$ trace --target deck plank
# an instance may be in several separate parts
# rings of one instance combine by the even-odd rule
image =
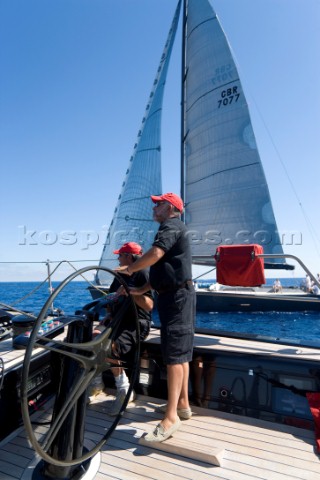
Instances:
[[[187,441],[200,441],[212,446],[212,441],[219,445],[227,445],[226,459],[230,465],[237,464],[237,474],[248,475],[248,463],[250,467],[250,475],[254,474],[258,478],[275,478],[280,479],[289,478],[306,479],[317,478],[320,474],[319,457],[314,453],[313,440],[313,432],[302,430],[298,428],[284,425],[274,425],[275,429],[271,428],[272,423],[249,418],[249,425],[239,423],[239,417],[235,416],[237,421],[233,422],[233,415],[223,413],[223,418],[215,418],[215,413],[221,414],[221,412],[206,411],[196,407],[198,414],[193,419],[183,423],[182,429],[177,432],[176,436],[183,434]],[[151,413],[141,413],[142,404],[137,401],[135,407],[129,407],[122,422],[126,422],[130,418],[136,430],[136,435],[140,435],[151,426],[156,425],[161,417],[161,414],[154,411],[149,421],[145,418]],[[134,415],[135,408],[140,412],[135,420]],[[261,477],[261,466],[263,462],[264,472]],[[206,416],[200,416],[199,412],[206,412]],[[227,424],[230,431],[225,433]],[[144,399],[144,405],[149,404]],[[216,429],[220,425],[220,432]],[[230,471],[228,478],[232,478]],[[241,417],[244,422],[248,420]]]
[[[205,445],[198,442],[199,437],[193,436],[196,437],[193,442],[190,437],[191,436],[186,437],[178,433],[171,438],[169,438],[164,442],[155,442],[152,446],[154,449],[175,454],[214,465],[221,466],[222,464],[224,453],[224,449],[210,445]],[[143,434],[139,440],[139,444],[151,447],[149,443],[145,440],[145,436]]]
[[[162,401],[148,397],[138,396],[137,401],[128,407],[119,425],[101,452],[101,464],[94,480],[105,480],[106,477],[113,480],[164,480],[248,480],[318,480],[320,476],[320,467],[319,456],[314,453],[313,432],[295,427],[273,424],[269,422],[196,407],[193,407],[194,415],[190,420],[183,421],[181,427],[174,437],[188,443],[195,443],[205,448],[221,448],[225,449],[223,461],[220,467],[170,451],[160,451],[151,446],[138,444],[140,437],[158,423],[163,414],[158,410]],[[10,480],[23,479],[23,469],[28,466],[34,455],[25,438],[24,431],[19,429],[16,436],[11,435],[7,442],[0,442],[0,480]],[[112,420],[106,413],[109,397],[103,394],[98,396],[88,410],[86,439],[96,441],[101,438],[101,428],[109,426]],[[46,428],[42,426],[36,432],[40,435]]]

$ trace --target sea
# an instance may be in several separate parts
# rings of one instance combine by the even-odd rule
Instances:
[[[294,343],[299,342],[303,344],[320,345],[320,312],[274,312],[239,312],[233,313],[205,312],[198,312],[196,318],[196,327],[217,331],[228,332],[233,334],[250,335],[279,339]],[[0,282],[0,309],[4,306],[12,306],[20,310],[31,312],[35,314],[39,314],[50,295],[48,283],[26,282]],[[59,308],[66,314],[73,314],[84,306],[92,301],[87,282],[82,281],[72,281],[60,291],[60,282],[52,282],[52,288],[55,293],[59,292],[53,303],[54,308]],[[283,286],[293,285],[293,280],[289,278],[282,278],[281,282]],[[156,327],[160,324],[156,312],[153,316],[153,322]],[[298,286],[303,279],[295,278],[294,282]],[[268,279],[267,284],[273,285],[274,279]],[[213,282],[206,279],[206,286]]]

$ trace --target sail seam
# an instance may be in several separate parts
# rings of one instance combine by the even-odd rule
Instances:
[[[190,32],[189,34],[188,32],[188,40],[189,38],[194,32],[194,31],[203,25],[207,23],[212,21],[217,20],[217,16],[214,17],[209,19],[207,19],[204,21],[195,26]]]
[[[145,124],[146,125],[151,118],[156,114],[162,111],[162,107],[159,107],[159,108],[154,111],[155,112],[150,113],[146,119]]]

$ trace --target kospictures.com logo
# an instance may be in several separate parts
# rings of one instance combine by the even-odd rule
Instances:
[[[18,226],[19,234],[18,245],[25,246],[35,246],[39,245],[50,246],[57,244],[66,246],[79,245],[82,250],[87,250],[92,246],[101,243],[101,245],[108,244],[119,245],[129,241],[135,241],[143,246],[152,243],[156,230],[146,230],[136,227],[128,229],[122,229],[109,234],[107,226],[102,226],[100,231],[83,229],[78,231],[70,229],[63,230],[59,232],[53,230],[47,229],[39,231],[36,229],[29,229],[26,225]],[[302,245],[302,234],[296,231],[272,232],[262,229],[255,232],[251,232],[247,230],[239,230],[233,235],[227,236],[216,230],[211,229],[204,231],[188,230],[187,233],[191,246],[202,245],[210,245],[214,246],[225,245],[248,244],[258,244],[265,246],[272,244],[287,245]]]

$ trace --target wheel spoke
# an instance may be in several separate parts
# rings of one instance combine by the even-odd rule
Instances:
[[[23,420],[30,440],[36,452],[47,462],[57,466],[68,466],[77,465],[87,460],[98,452],[114,431],[128,402],[138,370],[139,356],[139,325],[135,305],[130,295],[122,302],[112,320],[107,326],[103,332],[93,339],[83,343],[69,341],[77,337],[78,333],[69,335],[69,329],[83,324],[83,328],[90,329],[90,320],[99,314],[99,303],[93,302],[89,311],[82,310],[81,314],[68,317],[61,317],[61,321],[65,328],[68,328],[68,341],[63,341],[38,334],[40,327],[44,321],[51,306],[59,293],[71,282],[77,277],[91,270],[103,270],[116,276],[129,295],[128,288],[121,278],[113,272],[103,267],[85,267],[72,274],[58,286],[50,296],[39,314],[30,337],[25,356],[22,373],[21,388],[21,399]],[[115,366],[115,362],[112,358],[112,342],[121,327],[125,312],[129,305],[135,313],[134,321],[137,331],[137,346],[134,356],[133,366],[131,364],[130,387],[118,415],[111,418],[111,423],[107,430],[103,429],[101,438],[91,450],[84,452],[77,458],[66,459],[56,458],[57,454],[51,454],[59,449],[54,447],[64,429],[69,417],[76,423],[77,408],[86,409],[86,392],[92,381],[99,374]],[[48,351],[60,369],[63,365],[63,373],[67,365],[72,366],[72,373],[57,374],[60,382],[51,416],[51,422],[47,432],[39,440],[34,432],[29,414],[28,399],[28,385],[30,365],[32,357],[32,352],[35,347]],[[101,301],[100,308],[105,308],[105,304]],[[94,309],[94,315],[89,313]]]
[[[108,328],[105,332],[101,333],[101,337],[86,343],[72,343],[57,341],[41,336],[37,336],[35,344],[36,347],[40,347],[52,352],[67,356],[81,363],[84,368],[89,371],[98,363],[104,363],[104,359],[111,356],[111,345],[112,341],[110,337],[112,333],[112,329]]]

